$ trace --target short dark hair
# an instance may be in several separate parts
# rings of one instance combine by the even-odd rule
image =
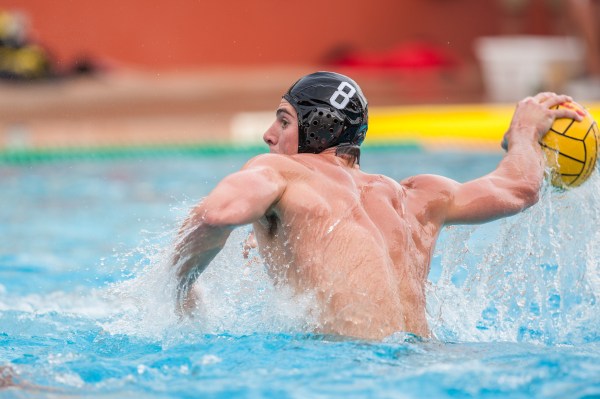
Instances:
[[[349,162],[352,168],[355,164],[358,165],[360,164],[360,147],[357,145],[338,145],[336,149],[335,155],[344,159]]]

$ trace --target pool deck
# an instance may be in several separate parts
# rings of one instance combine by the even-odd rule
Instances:
[[[313,71],[315,67],[279,67],[268,68],[228,68],[189,72],[159,73],[123,70],[87,77],[33,84],[0,83],[0,152],[105,147],[151,146],[221,143],[256,144],[271,120],[282,93],[300,76]],[[510,120],[513,104],[485,104],[483,91],[475,73],[463,71],[450,76],[434,72],[396,73],[346,70],[340,72],[349,74],[359,81],[370,102],[370,128],[367,142],[372,144],[395,143],[418,143],[430,148],[497,149],[499,139]],[[598,104],[592,104],[592,113],[598,115]]]

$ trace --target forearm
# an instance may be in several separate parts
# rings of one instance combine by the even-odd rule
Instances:
[[[463,184],[457,184],[448,191],[455,193],[450,198],[450,205],[444,219],[445,224],[460,224],[481,223],[490,221],[515,214],[535,204],[539,197],[539,191],[543,177],[543,168],[541,148],[536,142],[521,140],[516,140],[509,144],[509,148],[507,153],[494,171],[482,177]]]
[[[489,175],[493,182],[500,187],[510,190],[518,197],[532,205],[531,201],[535,202],[537,199],[537,194],[542,184],[544,173],[544,161],[542,149],[537,139],[538,135],[533,128],[517,127],[507,133],[508,141],[507,152],[495,171]]]
[[[228,226],[215,226],[204,222],[200,222],[194,226],[190,221],[194,218],[190,218],[183,226],[179,234],[172,260],[172,264],[174,269],[177,282],[177,292],[176,303],[178,312],[183,313],[189,313],[195,306],[195,298],[192,289],[194,283],[201,274],[220,251],[223,247],[233,228]]]

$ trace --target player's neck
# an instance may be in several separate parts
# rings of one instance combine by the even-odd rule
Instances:
[[[354,168],[359,168],[357,161],[356,163],[356,158],[350,155],[346,154],[336,154],[336,147],[332,147],[325,150],[320,153],[320,155],[324,156],[330,161],[339,165],[343,167]]]

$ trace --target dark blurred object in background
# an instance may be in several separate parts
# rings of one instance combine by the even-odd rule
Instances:
[[[92,61],[84,58],[76,61],[73,66],[61,72],[54,64],[49,52],[42,46],[32,41],[29,36],[29,20],[23,12],[0,10],[0,79],[11,81],[38,81],[92,73],[98,70]]]
[[[28,20],[24,13],[16,12],[0,11],[0,77],[4,79],[15,80],[32,80],[50,78],[53,74],[50,59],[47,53],[42,47],[28,41]]]

